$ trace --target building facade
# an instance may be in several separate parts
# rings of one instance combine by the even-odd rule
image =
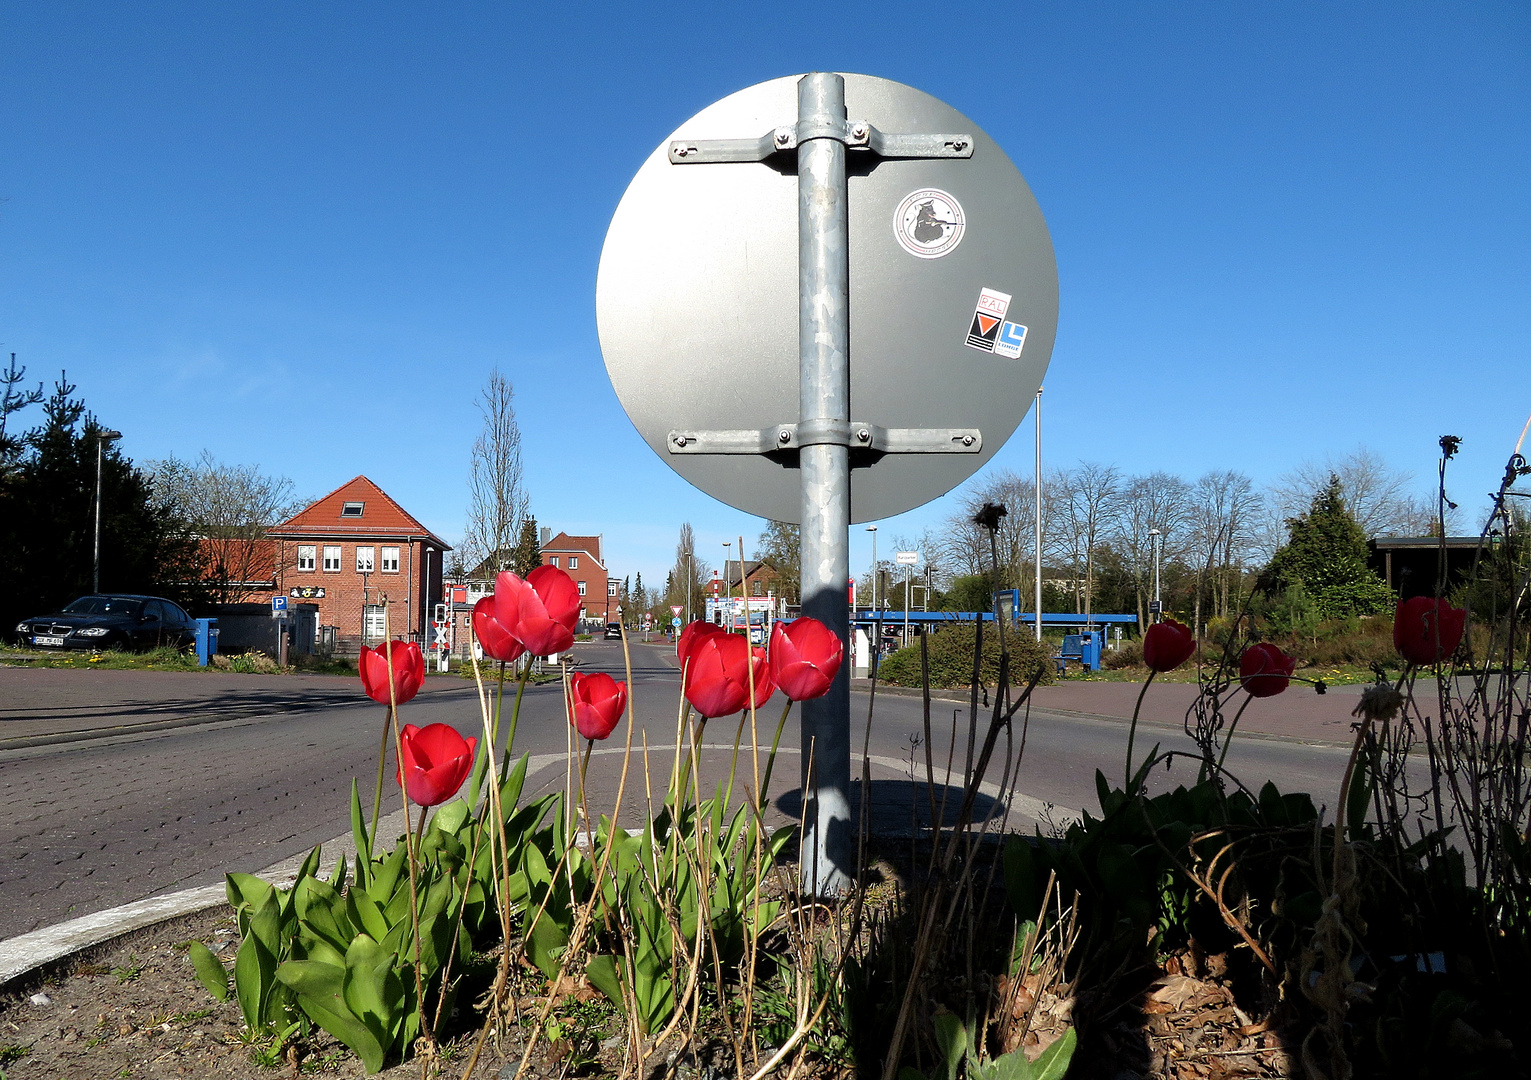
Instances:
[[[608,573],[603,557],[601,536],[576,536],[561,532],[553,536],[550,529],[544,528],[539,539],[543,564],[557,567],[565,571],[575,582],[581,598],[581,621],[586,625],[616,620],[618,584]]]
[[[374,645],[383,640],[386,632],[396,639],[427,643],[433,605],[442,599],[442,560],[449,547],[367,478],[360,475],[267,532],[275,544],[276,592],[296,601],[318,605],[319,638],[343,655],[356,655],[363,644]]]

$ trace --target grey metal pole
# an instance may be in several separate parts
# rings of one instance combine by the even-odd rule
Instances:
[[[801,571],[803,612],[825,623],[849,650],[847,592],[849,572],[850,476],[849,465],[849,281],[844,79],[835,73],[812,73],[798,83],[799,295],[801,534]],[[849,665],[842,663],[826,696],[802,703],[800,724],[805,828],[800,861],[802,887],[813,895],[830,896],[843,892],[852,881],[855,843],[850,807]]]
[[[1043,390],[1038,388],[1035,406],[1036,439],[1035,470],[1035,605],[1036,618],[1034,630],[1036,639],[1039,643],[1042,639],[1042,556],[1043,538],[1041,452],[1041,417],[1040,412]]]
[[[102,439],[97,435],[97,470],[95,500],[92,593],[99,593],[99,561],[102,475]]]
[[[1162,603],[1160,591],[1160,565],[1162,553],[1162,533],[1156,529],[1152,531],[1154,546],[1154,601],[1160,612],[1150,621],[1155,622],[1162,620]]]

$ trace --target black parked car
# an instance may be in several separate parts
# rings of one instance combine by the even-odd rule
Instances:
[[[58,612],[24,620],[14,628],[20,644],[52,648],[102,650],[114,648],[128,650],[147,649],[165,645],[186,649],[195,642],[195,622],[176,604],[166,599],[136,595],[88,595],[75,600]]]

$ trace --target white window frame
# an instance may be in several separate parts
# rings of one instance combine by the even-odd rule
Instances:
[[[343,558],[343,548],[339,545],[323,545],[323,568],[325,572],[340,572]]]
[[[379,567],[382,573],[398,573],[400,565],[400,546],[382,546],[380,553]]]
[[[560,567],[560,556],[551,556],[550,561],[551,565],[556,568]]]
[[[613,581],[608,581],[608,597],[617,597],[619,594],[619,587],[617,582]]]
[[[314,572],[316,568],[317,550],[317,545],[298,545],[296,565],[299,572]]]
[[[587,595],[587,586],[585,581],[581,580],[576,583],[579,596],[583,597]]]
[[[568,563],[568,569],[572,571],[578,568],[578,556],[569,556]]]
[[[355,558],[356,572],[369,574],[375,572],[376,562],[376,548],[371,545],[358,545],[355,550]]]
[[[364,509],[365,503],[358,501],[349,501],[342,504],[341,518],[359,518],[364,516]]]

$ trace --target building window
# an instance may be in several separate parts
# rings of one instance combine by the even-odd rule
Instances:
[[[371,546],[357,546],[356,551],[356,572],[361,573],[372,573],[374,569],[374,561],[375,549]]]
[[[316,545],[299,545],[297,549],[297,570],[311,572],[315,570],[316,558]]]
[[[572,571],[578,568],[578,556],[570,556],[568,560],[568,569]]]
[[[381,550],[381,571],[385,573],[397,573],[399,569],[399,546],[384,546]]]
[[[382,605],[367,605],[364,609],[364,620],[363,631],[364,643],[370,644],[384,640],[386,629],[385,612]]]
[[[326,545],[323,549],[323,569],[327,572],[339,572],[341,568],[342,548],[338,545]]]
[[[587,587],[585,581],[581,580],[577,584],[578,595],[585,596]]]
[[[614,597],[618,596],[619,588],[617,582],[608,580],[608,597]]]
[[[552,556],[550,561],[552,566],[556,568],[560,566],[560,557],[556,556]]]
[[[752,583],[752,592],[754,596],[758,597],[763,595],[763,583],[758,580]]]
[[[363,516],[364,508],[364,502],[345,502],[342,507],[341,514],[341,518],[359,518]]]

